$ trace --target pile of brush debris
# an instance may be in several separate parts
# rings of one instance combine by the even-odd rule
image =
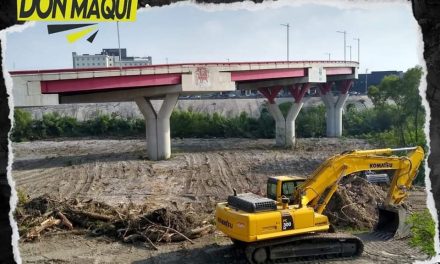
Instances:
[[[18,205],[15,213],[15,217],[19,227],[20,238],[24,241],[31,241],[39,238],[42,234],[53,232],[81,230],[95,236],[105,235],[128,242],[142,241],[146,242],[153,248],[157,249],[156,242],[174,242],[186,240],[193,243],[192,239],[214,231],[214,227],[207,220],[202,218],[199,214],[190,208],[184,211],[174,211],[164,208],[153,210],[149,209],[147,205],[123,204],[116,206],[112,206],[89,199],[81,201],[77,199],[60,200],[44,195]]]
[[[328,216],[331,223],[338,227],[349,227],[355,229],[373,229],[378,220],[378,216],[377,205],[383,202],[386,197],[387,186],[382,186],[370,183],[360,176],[346,177],[341,181],[338,190],[333,196],[328,205],[324,214]]]
[[[112,206],[91,199],[83,200],[74,199],[60,200],[44,195],[20,204],[16,209],[15,217],[19,227],[20,236],[23,241],[32,241],[46,233],[65,231],[80,231],[96,236],[106,235],[127,242],[144,241],[155,249],[158,242],[169,242],[188,241],[192,243],[192,239],[214,232],[212,215],[207,214],[201,215],[189,205],[186,210],[172,210],[165,208],[151,210],[148,205],[136,205],[131,203]],[[376,224],[378,219],[377,204],[382,203],[386,196],[387,187],[369,183],[363,177],[356,176],[344,178],[341,182],[337,192],[333,196],[326,208],[325,214],[333,225],[340,228],[365,229],[372,229]]]

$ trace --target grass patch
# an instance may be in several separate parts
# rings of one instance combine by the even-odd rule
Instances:
[[[22,189],[17,189],[16,191],[18,200],[18,204],[19,206],[23,205],[28,201],[29,197],[26,192]]]
[[[430,256],[434,256],[436,253],[434,247],[435,224],[428,209],[424,209],[426,210],[420,212],[416,212],[410,215],[407,221],[407,223],[411,225],[411,230],[412,234],[410,242],[412,246],[420,248],[422,251]]]

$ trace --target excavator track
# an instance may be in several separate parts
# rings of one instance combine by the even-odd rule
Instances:
[[[245,255],[249,263],[255,264],[266,263],[315,263],[320,260],[339,259],[350,259],[361,255],[364,247],[363,242],[357,237],[350,234],[336,233],[317,233],[315,234],[296,236],[241,245],[241,249],[244,250]]]

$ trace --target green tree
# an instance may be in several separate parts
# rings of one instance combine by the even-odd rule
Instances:
[[[377,108],[382,109],[388,105],[394,105],[395,107],[392,120],[395,132],[399,140],[400,145],[414,145],[424,141],[424,137],[420,138],[423,122],[424,124],[424,110],[421,104],[421,99],[418,88],[420,84],[420,80],[423,72],[421,67],[417,66],[406,71],[401,79],[395,75],[386,76],[378,86],[370,86],[368,92],[369,97]]]
[[[397,91],[400,84],[400,79],[398,76],[394,75],[388,75],[390,76],[385,76],[381,82],[378,86],[370,86],[367,93],[369,97],[372,101],[373,103],[376,107],[380,107],[386,104],[388,99],[390,99],[391,95],[395,93]]]

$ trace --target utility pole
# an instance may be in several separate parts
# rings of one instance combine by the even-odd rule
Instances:
[[[324,54],[328,55],[328,61],[332,60],[331,59],[331,53],[326,53]]]
[[[286,24],[281,24],[281,25],[286,27],[287,35],[287,61],[289,61],[289,38],[290,24],[288,23]]]
[[[120,41],[119,26],[119,21],[117,21],[117,31],[118,41],[119,59],[119,63],[120,69],[122,68],[121,57],[121,52]]]
[[[349,57],[351,62],[352,60],[352,55],[351,50],[352,52],[352,46],[351,45],[347,45],[347,48],[348,46],[350,53],[349,51],[350,56]]]
[[[354,38],[354,40],[357,40],[357,48],[358,54],[357,58],[358,64],[360,61],[360,38]]]
[[[344,62],[346,62],[346,33],[348,33],[344,30],[345,31],[337,31],[335,32],[344,34]]]

